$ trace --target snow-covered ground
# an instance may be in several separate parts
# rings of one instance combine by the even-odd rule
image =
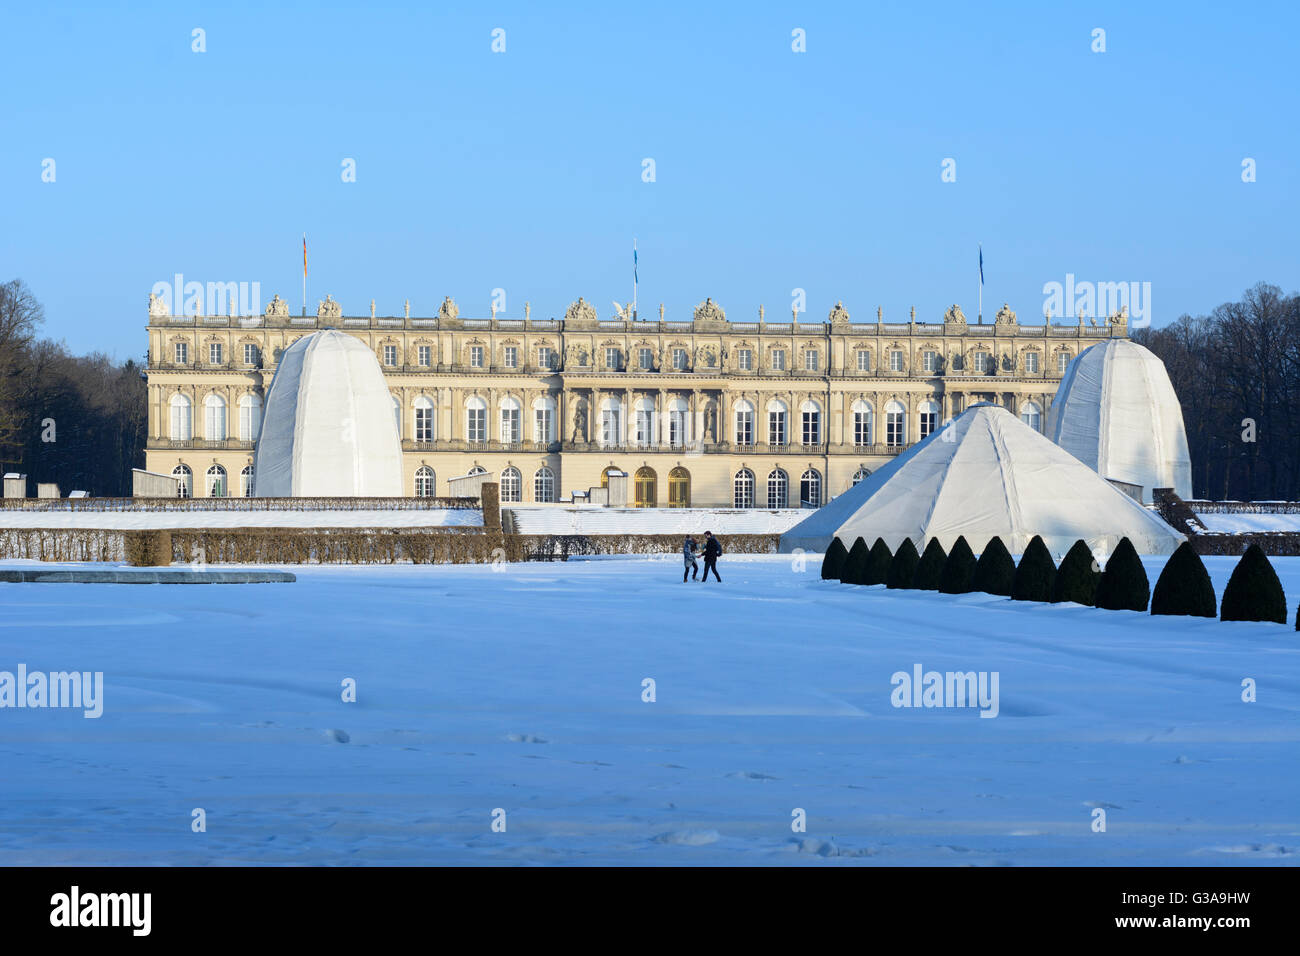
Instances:
[[[1300,639],[1290,627],[1186,619],[840,585],[819,580],[817,558],[723,556],[721,584],[681,583],[679,561],[647,558],[506,566],[292,567],[298,583],[242,586],[0,585],[0,670],[103,670],[106,687],[99,720],[68,710],[0,710],[0,863],[589,864],[1296,864],[1300,854]],[[974,709],[894,709],[891,675],[923,669],[999,672],[999,716],[983,720]],[[1300,557],[1275,561],[1294,606],[1300,595]],[[1220,592],[1234,559],[1206,558]],[[1258,682],[1258,703],[1241,702],[1243,677]],[[344,678],[357,680],[357,703],[339,700]],[[206,811],[206,833],[191,832],[193,809]],[[806,811],[807,833],[791,832],[794,810]],[[1094,808],[1106,810],[1106,833],[1092,832]],[[643,679],[656,681],[656,701],[643,702]],[[506,832],[492,831],[494,809],[505,811]]]
[[[178,529],[185,528],[244,528],[265,527],[288,528],[381,528],[482,526],[482,512],[477,509],[418,509],[384,510],[320,510],[316,511],[268,510],[86,511],[0,511],[0,528],[79,528],[113,530]]]
[[[1282,531],[1291,532],[1300,531],[1300,514],[1244,513],[1229,514],[1208,513],[1197,516],[1210,532],[1235,533]]]
[[[504,505],[514,516],[516,532],[527,534],[700,534],[709,529],[718,535],[735,534],[782,534],[811,513],[805,510],[634,508],[610,508],[598,505],[578,506],[526,506]]]

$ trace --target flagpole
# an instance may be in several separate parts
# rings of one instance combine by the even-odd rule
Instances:
[[[979,278],[980,276],[979,291],[978,324],[982,324],[982,291],[984,279],[982,269],[982,246],[981,244],[979,258]]]
[[[302,315],[306,316],[306,290],[307,268],[307,257],[305,231],[303,234],[303,266],[302,289]]]
[[[637,287],[638,283],[637,276],[637,251],[636,240],[634,236],[634,297],[632,307],[632,318],[635,320],[637,312]]]

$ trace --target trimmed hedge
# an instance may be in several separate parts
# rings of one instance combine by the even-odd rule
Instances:
[[[976,566],[976,560],[964,536],[959,536],[944,563],[940,577],[938,589],[941,593],[955,594],[968,593],[973,589],[973,583]]]
[[[926,547],[918,563],[911,587],[915,589],[926,590],[938,590],[943,567],[947,557],[946,553],[937,538],[932,538]]]
[[[165,530],[140,530],[123,532],[123,550],[126,563],[132,566],[170,566],[173,557],[171,532]]]
[[[1087,606],[1094,606],[1097,587],[1100,575],[1092,552],[1082,540],[1077,540],[1067,553],[1058,569],[1053,587],[1051,603],[1073,602]]]
[[[1285,623],[1287,619],[1286,597],[1279,580],[1267,557],[1259,546],[1251,544],[1234,569],[1224,592],[1220,608],[1220,619],[1224,621],[1265,621]]]
[[[868,553],[868,549],[864,539],[859,535],[851,547],[841,570],[841,582],[848,584],[863,584]]]
[[[1011,596],[1016,572],[1016,564],[998,535],[994,536],[986,545],[981,553],[976,566],[972,586],[974,591],[1003,596]]]
[[[908,589],[912,587],[913,580],[920,560],[920,556],[910,538],[906,538],[894,555],[889,568],[886,584],[888,589]]]
[[[878,537],[869,552],[865,567],[863,583],[869,585],[886,584],[893,555],[883,539]]]
[[[1147,610],[1150,597],[1150,586],[1144,567],[1130,540],[1124,536],[1110,556],[1099,580],[1095,597],[1095,607],[1112,610],[1129,610],[1143,612]]]
[[[1150,607],[1152,615],[1179,615],[1215,618],[1217,614],[1217,598],[1210,578],[1199,555],[1190,542],[1182,542],[1166,563],[1159,576],[1152,597]]]
[[[822,580],[839,579],[843,564],[849,554],[841,540],[836,536],[828,547],[824,556],[821,568],[821,576]]]
[[[1047,602],[1051,600],[1053,586],[1057,572],[1056,566],[1051,554],[1040,536],[1035,535],[1027,547],[1016,570],[1011,596],[1013,600]]]

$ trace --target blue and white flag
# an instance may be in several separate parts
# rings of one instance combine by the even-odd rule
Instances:
[[[983,267],[982,250],[982,244],[980,244],[979,251],[979,267],[981,287],[984,283]]]

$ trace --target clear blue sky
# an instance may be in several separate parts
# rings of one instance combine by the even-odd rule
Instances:
[[[311,307],[329,291],[352,314],[400,314],[405,297],[425,316],[449,293],[467,314],[487,315],[494,287],[507,290],[506,315],[558,316],[580,294],[606,313],[631,295],[631,240],[639,240],[642,316],[664,303],[674,319],[710,295],[734,318],[789,315],[792,288],[805,288],[810,319],[842,299],[853,316],[938,319],[949,302],[976,313],[976,243],[984,243],[986,318],[1006,299],[1025,321],[1041,316],[1046,281],[1150,281],[1154,325],[1214,307],[1262,279],[1296,290],[1300,215],[1297,4],[963,3],[657,3],[645,4],[9,4],[0,69],[0,279],[24,278],[47,308],[46,334],[81,352],[101,349],[121,358],[143,354],[146,295],[157,280],[256,281],[300,309],[301,233],[309,235]],[[1257,160],[1257,183],[1241,182],[1243,158]],[[792,29],[806,30],[807,53],[791,52]],[[941,162],[956,159],[957,182],[941,183]],[[205,29],[207,53],[191,52],[193,28]],[[492,53],[492,29],[506,30],[506,53]],[[341,182],[343,159],[356,160],[357,182]],[[56,160],[56,182],[42,183],[42,159]],[[1106,53],[1091,52],[1095,27],[1106,29]],[[657,182],[642,182],[644,157],[655,159]]]

